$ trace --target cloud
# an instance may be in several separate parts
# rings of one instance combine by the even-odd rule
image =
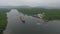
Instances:
[[[23,5],[36,6],[54,6],[52,7],[56,6],[60,6],[60,0],[0,0],[0,5],[4,5],[15,6]]]

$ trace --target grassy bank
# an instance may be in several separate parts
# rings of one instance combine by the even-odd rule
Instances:
[[[47,9],[35,8],[22,8],[18,9],[19,11],[25,13],[23,14],[31,15],[33,16],[36,12],[37,13],[44,12],[45,14],[44,18],[42,19],[49,20],[60,20],[60,9]]]
[[[10,11],[7,9],[0,9],[0,34],[4,33],[3,32],[3,29],[4,31],[7,24],[7,17],[6,12]]]
[[[51,20],[60,20],[60,9],[48,9],[44,11],[45,13],[44,19]]]

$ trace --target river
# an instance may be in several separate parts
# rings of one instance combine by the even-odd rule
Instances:
[[[7,13],[8,20],[7,18],[8,21],[6,29],[4,32],[4,34],[60,34],[60,20],[56,20],[50,21],[46,23],[44,23],[42,19],[35,18],[31,16],[24,15],[23,13],[19,12],[17,11],[19,10],[13,9],[11,11]],[[23,23],[22,23],[19,17],[21,16],[24,16],[25,17],[25,21],[27,22]]]

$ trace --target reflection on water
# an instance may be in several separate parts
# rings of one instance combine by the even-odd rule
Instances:
[[[38,19],[31,16],[27,16],[27,15],[24,16],[24,14],[20,12],[20,14],[16,9],[12,9],[8,14],[7,12],[8,22],[5,32],[4,30],[4,34],[60,34],[60,21],[56,20],[52,21],[49,21],[48,23],[42,24],[44,23],[42,19]],[[19,17],[21,16],[22,16],[26,17],[25,18],[26,23],[24,24],[22,23]]]

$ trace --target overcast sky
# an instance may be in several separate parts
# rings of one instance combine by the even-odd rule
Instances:
[[[25,5],[34,6],[46,6],[55,7],[60,6],[60,0],[0,0],[0,4],[2,7],[2,5],[15,6]]]

